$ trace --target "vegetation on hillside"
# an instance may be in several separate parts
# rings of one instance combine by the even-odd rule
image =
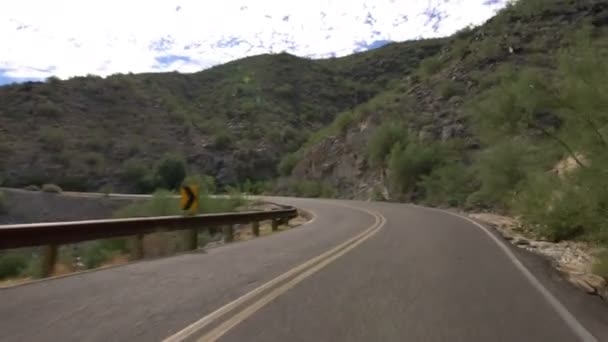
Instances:
[[[67,190],[97,190],[109,186],[118,192],[150,192],[159,187],[170,189],[179,183],[179,173],[201,173],[213,176],[220,187],[269,180],[278,174],[278,163],[283,155],[297,150],[310,134],[326,126],[340,113],[346,112],[376,95],[393,81],[415,69],[420,60],[437,52],[442,40],[391,44],[378,50],[325,60],[310,60],[283,53],[245,58],[193,74],[170,73],[113,75],[106,78],[93,76],[77,77],[64,81],[52,78],[44,82],[31,82],[0,87],[0,176],[6,185],[19,187],[33,184],[54,183]]]
[[[553,240],[581,238],[608,244],[608,173],[608,101],[606,97],[608,72],[608,1],[522,0],[510,5],[483,26],[459,32],[450,38],[439,53],[422,61],[418,70],[357,108],[374,107],[370,112],[358,111],[350,120],[338,119],[330,127],[341,128],[322,131],[322,137],[315,137],[295,154],[304,159],[316,152],[309,147],[329,139],[335,144],[352,144],[361,134],[367,143],[349,146],[366,146],[368,170],[384,170],[387,176],[384,182],[393,200],[416,201],[431,205],[490,210],[518,215],[539,233]],[[285,171],[299,166],[290,159],[284,159]],[[362,124],[372,125],[371,133],[360,133]],[[324,175],[322,180],[327,181],[332,176]],[[328,155],[326,160],[340,156]]]

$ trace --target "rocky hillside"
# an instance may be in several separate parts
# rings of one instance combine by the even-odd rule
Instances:
[[[425,41],[391,44],[379,49],[346,57],[323,60],[302,59],[288,54],[264,55],[247,58],[192,74],[167,73],[111,76],[104,79],[95,76],[77,77],[64,81],[52,78],[46,81],[0,87],[0,177],[6,186],[21,186],[29,184],[55,183],[72,190],[97,190],[107,185],[121,191],[148,191],[153,185],[140,186],[137,178],[143,178],[167,154],[185,161],[190,172],[213,175],[221,185],[239,183],[246,179],[267,180],[277,175],[276,167],[283,154],[298,149],[311,133],[332,122],[336,114],[366,101],[417,67],[421,59],[436,53],[442,45],[442,40]]]
[[[308,143],[294,155],[293,178],[319,181],[336,190],[339,196],[363,199],[375,198],[410,199],[423,197],[424,187],[414,186],[406,191],[390,181],[389,153],[391,146],[385,147],[384,159],[374,164],[369,145],[378,144],[381,126],[403,126],[401,135],[421,145],[427,145],[439,142],[456,147],[457,161],[471,167],[480,150],[488,149],[494,142],[481,139],[478,125],[481,121],[474,114],[475,108],[484,92],[501,84],[508,73],[531,69],[547,74],[547,81],[555,73],[565,48],[574,46],[581,36],[591,39],[596,47],[607,41],[608,1],[523,0],[504,10],[484,25],[472,30],[464,30],[451,37],[437,54],[425,60],[414,74],[407,75],[373,98],[356,108],[354,117],[340,130],[328,130]],[[282,191],[293,193],[283,181]],[[501,130],[498,123],[491,130]],[[471,183],[478,183],[479,179],[472,178]],[[420,176],[431,173],[429,169]]]

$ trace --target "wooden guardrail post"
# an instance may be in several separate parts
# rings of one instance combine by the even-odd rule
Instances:
[[[40,276],[44,278],[44,277],[48,277],[52,275],[55,269],[55,265],[57,260],[57,255],[58,245],[47,245],[42,248],[41,259],[41,269]]]
[[[222,228],[223,232],[223,239],[224,243],[228,243],[233,241],[234,239],[234,229],[233,225],[227,225]]]
[[[260,234],[260,226],[259,221],[256,221],[252,222],[252,231],[254,236],[258,237]]]
[[[279,223],[280,223],[278,219],[273,219],[272,222],[272,231],[274,232],[278,231]]]
[[[186,236],[187,239],[186,244],[186,249],[189,250],[196,250],[198,247],[198,230],[196,229],[192,229],[187,231]]]
[[[143,258],[144,256],[144,248],[143,244],[144,234],[138,234],[133,237],[132,242],[133,246],[132,247],[131,256],[132,260],[138,260]]]

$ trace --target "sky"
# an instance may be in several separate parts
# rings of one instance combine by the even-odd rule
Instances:
[[[286,52],[303,57],[320,58],[346,55],[380,46],[388,42],[446,36],[466,26],[482,24],[506,4],[507,0],[310,0],[303,1],[237,0],[207,1],[203,0],[9,0],[0,2],[0,84],[39,79],[54,76],[64,79],[75,76],[90,74],[105,76],[117,73],[161,72],[166,71],[194,72],[222,63],[252,55]]]

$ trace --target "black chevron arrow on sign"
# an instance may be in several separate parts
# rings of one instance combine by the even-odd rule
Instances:
[[[192,190],[189,186],[183,186],[182,189],[182,199],[181,204],[182,210],[187,210],[191,208],[196,199],[196,196]],[[184,197],[185,194],[185,199]]]

